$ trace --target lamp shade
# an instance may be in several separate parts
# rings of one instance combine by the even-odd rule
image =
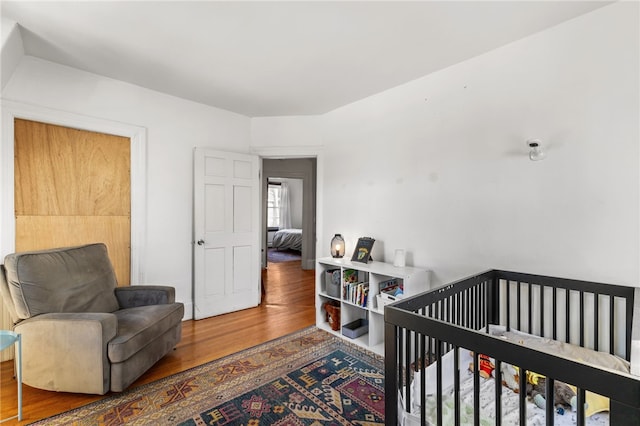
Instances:
[[[331,241],[331,256],[335,258],[343,258],[345,251],[345,245],[343,237],[339,234],[335,234]]]

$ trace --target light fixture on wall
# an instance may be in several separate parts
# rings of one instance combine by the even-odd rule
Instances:
[[[530,148],[529,157],[531,161],[538,161],[544,159],[546,155],[541,146],[541,140],[537,139],[530,139],[526,141],[527,146]]]
[[[335,234],[331,241],[331,256],[335,258],[343,258],[345,251],[345,243],[343,237],[339,234]]]

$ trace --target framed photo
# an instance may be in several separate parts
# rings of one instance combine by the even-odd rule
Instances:
[[[351,260],[356,262],[367,263],[371,260],[371,251],[375,241],[375,239],[368,237],[359,238]]]

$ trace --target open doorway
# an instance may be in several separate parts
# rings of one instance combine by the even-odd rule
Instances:
[[[263,158],[262,163],[263,209],[263,233],[262,264],[263,268],[268,268],[268,257],[270,249],[278,248],[282,255],[299,252],[300,258],[300,268],[307,270],[315,269],[315,251],[316,231],[315,227],[316,195],[316,158],[274,159]],[[271,250],[274,255],[277,251]]]
[[[267,184],[267,202],[266,206],[267,214],[267,264],[286,262],[301,262],[302,238],[303,198],[303,179],[293,178],[269,177]]]

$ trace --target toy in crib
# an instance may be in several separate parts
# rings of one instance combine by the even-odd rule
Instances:
[[[489,356],[482,354],[478,354],[479,362],[479,372],[480,376],[486,379],[493,376],[493,373],[495,369],[495,365],[494,364]],[[474,372],[474,364],[472,361],[469,365],[469,370]],[[471,356],[473,357],[473,352],[471,352]]]
[[[546,405],[545,393],[546,377],[531,371],[526,371],[527,381],[526,391],[538,408],[544,409]],[[564,414],[565,408],[571,407],[575,412],[577,401],[576,394],[567,384],[558,381],[554,381],[554,405],[558,414]],[[519,369],[504,362],[501,366],[501,371],[503,375],[503,384],[511,389],[516,393],[519,393]]]

